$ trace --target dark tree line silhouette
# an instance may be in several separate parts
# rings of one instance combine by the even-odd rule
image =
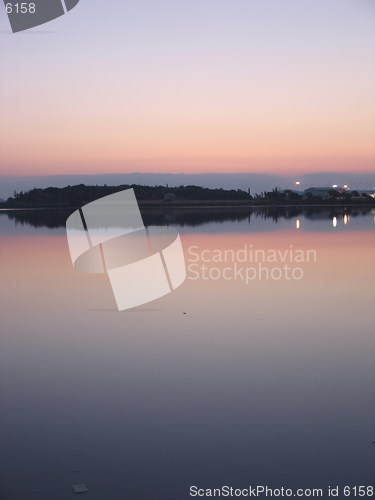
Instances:
[[[51,187],[43,189],[35,189],[25,192],[15,192],[13,197],[9,198],[6,202],[7,205],[20,207],[25,206],[41,207],[46,206],[66,207],[70,206],[74,207],[79,206],[97,199],[126,189],[133,188],[136,196],[139,201],[147,200],[150,201],[163,201],[167,202],[176,199],[188,201],[213,200],[251,200],[252,198],[248,191],[239,190],[212,189],[195,186],[181,186],[177,187],[159,186],[126,185],[112,186],[89,186],[82,184],[74,186],[69,186],[62,188]]]
[[[189,205],[200,204],[226,204],[261,205],[303,205],[314,204],[318,205],[325,204],[352,204],[375,205],[375,200],[364,193],[360,199],[357,191],[343,193],[333,189],[329,191],[329,197],[323,199],[308,192],[304,195],[291,190],[281,190],[277,188],[251,196],[250,190],[232,189],[213,189],[190,185],[177,187],[161,186],[127,185],[111,186],[87,185],[81,184],[61,188],[51,187],[40,189],[35,188],[26,192],[14,192],[14,196],[9,198],[1,207],[6,208],[53,208],[79,207],[100,198],[126,189],[133,188],[138,201],[156,205],[181,204]]]

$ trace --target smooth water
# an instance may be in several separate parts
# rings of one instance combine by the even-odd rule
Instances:
[[[189,498],[189,487],[216,488],[226,485],[236,488],[261,485],[277,488],[323,488],[374,484],[375,456],[375,420],[374,249],[375,237],[374,210],[357,208],[346,211],[336,208],[310,209],[219,210],[149,210],[143,214],[146,223],[174,225],[180,232],[188,268],[188,280],[173,293],[141,307],[118,313],[106,276],[78,273],[71,265],[64,228],[65,211],[26,211],[0,212],[1,291],[0,418],[0,500],[63,500],[73,497],[72,484],[85,483],[88,489],[87,498],[98,500],[172,500]],[[289,278],[274,269],[286,264],[299,271]]]

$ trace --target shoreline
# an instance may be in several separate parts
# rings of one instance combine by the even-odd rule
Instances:
[[[184,209],[205,209],[226,208],[230,209],[235,208],[282,208],[293,207],[297,208],[320,207],[324,208],[329,207],[371,207],[375,208],[375,201],[356,202],[340,201],[333,203],[332,202],[306,203],[298,202],[300,203],[271,203],[263,201],[255,203],[253,201],[248,203],[231,201],[222,201],[218,202],[213,200],[190,202],[168,202],[160,201],[160,202],[140,200],[138,203],[140,207],[148,208],[169,209],[179,208]],[[86,202],[79,206],[56,205],[34,206],[0,206],[0,212],[12,211],[35,210],[75,210],[86,204]]]

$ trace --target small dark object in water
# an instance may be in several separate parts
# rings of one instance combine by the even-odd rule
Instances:
[[[88,492],[88,489],[85,484],[76,484],[72,486],[73,491],[76,493],[84,493]]]
[[[188,313],[184,312],[182,313],[185,315]]]

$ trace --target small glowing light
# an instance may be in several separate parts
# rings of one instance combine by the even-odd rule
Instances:
[[[296,181],[295,183],[296,185],[300,185],[300,181]]]
[[[343,185],[344,189],[348,189],[348,185],[344,185],[344,187]]]
[[[296,228],[297,230],[300,229],[300,221],[298,218],[296,221]]]
[[[335,184],[331,187],[336,188],[339,186],[336,184]]]
[[[345,225],[348,223],[348,217],[346,213],[343,218],[343,221]]]
[[[333,227],[337,227],[337,217],[333,217],[332,222]]]

